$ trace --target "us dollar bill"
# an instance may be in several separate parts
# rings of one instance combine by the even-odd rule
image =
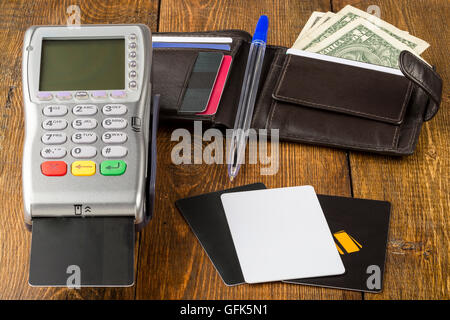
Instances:
[[[312,31],[317,27],[328,21],[331,18],[337,14],[332,12],[328,12],[320,18],[311,28],[308,32]]]
[[[302,36],[303,35],[313,27],[325,14],[324,12],[320,12],[314,11],[311,15],[307,21],[305,25],[301,31],[297,39],[301,38]]]
[[[311,16],[298,36],[294,44],[299,43],[305,35],[309,34],[310,32],[314,32],[315,29],[322,24],[328,20],[333,16],[336,14],[332,12],[323,13],[319,12],[316,12],[322,14],[320,15],[316,15],[315,17]]]
[[[420,54],[429,47],[429,44],[423,40],[413,36],[406,32],[399,29],[375,16],[348,5],[327,21],[312,30],[306,34],[298,41],[294,44],[293,48],[297,49],[306,50],[314,46],[318,43],[329,37],[353,21],[360,18],[364,19],[378,27],[383,31],[388,34],[414,51],[415,53]]]
[[[309,51],[351,60],[398,69],[399,56],[401,51],[406,50],[414,53],[412,49],[376,26],[362,18],[358,18],[350,22],[333,34],[312,46],[307,50]]]

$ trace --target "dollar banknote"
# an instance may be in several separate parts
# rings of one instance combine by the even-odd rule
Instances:
[[[298,37],[299,38],[300,38],[317,23],[325,14],[326,13],[314,11],[311,15],[307,21],[305,25],[301,31]]]
[[[398,69],[398,59],[401,51],[406,50],[413,52],[412,49],[389,34],[363,18],[358,18],[346,24],[346,25],[324,39],[308,48],[308,51],[317,53],[356,61]]]
[[[309,50],[309,49],[337,32],[348,24],[357,19],[361,18],[378,27],[387,34],[399,41],[418,54],[421,54],[429,45],[428,43],[403,31],[373,15],[348,5],[325,22],[319,25],[305,34],[295,42],[293,48],[303,50]]]
[[[335,15],[335,13],[331,12],[324,13],[320,12],[313,12],[313,13],[310,17],[298,36],[294,44],[294,46],[301,41],[303,37],[304,37],[311,32],[312,32],[319,26],[330,19],[331,17]]]
[[[308,31],[308,33],[311,32],[316,28],[326,22],[331,18],[336,15],[336,14],[332,12],[328,12],[320,18]]]

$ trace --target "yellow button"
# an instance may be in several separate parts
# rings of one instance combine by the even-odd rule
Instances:
[[[71,167],[71,171],[74,176],[91,176],[95,174],[96,170],[96,166],[95,162],[91,161],[76,161],[72,163]]]

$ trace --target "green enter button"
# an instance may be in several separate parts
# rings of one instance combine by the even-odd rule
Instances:
[[[100,167],[100,171],[102,175],[109,176],[116,176],[124,174],[126,170],[127,165],[126,164],[123,160],[108,160],[102,162]]]

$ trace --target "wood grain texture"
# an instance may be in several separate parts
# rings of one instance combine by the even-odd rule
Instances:
[[[364,299],[450,299],[449,251],[449,225],[448,215],[450,211],[450,130],[450,100],[448,87],[449,79],[448,57],[450,38],[447,24],[450,18],[450,1],[428,1],[403,0],[381,1],[368,0],[366,1],[333,1],[335,11],[349,3],[364,10],[370,5],[377,4],[381,10],[381,18],[429,42],[431,46],[422,55],[430,64],[435,65],[444,82],[443,100],[439,111],[433,120],[424,124],[416,150],[413,156],[401,158],[383,157],[360,153],[351,153],[350,158],[354,197],[388,200],[392,205],[386,275],[383,294],[366,294]]]
[[[69,5],[78,4],[81,10],[81,23],[85,24],[102,23],[129,23],[138,22],[148,24],[152,29],[156,29],[158,1],[152,1],[52,1],[0,1],[0,165],[0,299],[66,299],[70,298],[83,299],[117,298],[124,299],[133,299],[135,295],[135,288],[118,289],[112,288],[103,289],[87,288],[80,290],[70,290],[62,288],[32,288],[28,284],[29,253],[30,249],[31,235],[25,228],[23,221],[23,214],[21,186],[21,164],[24,129],[22,101],[21,67],[22,53],[22,43],[25,30],[31,25],[50,24],[66,24],[67,15],[66,9]],[[136,258],[138,252],[136,247]]]
[[[301,299],[361,299],[361,294],[337,290],[277,283],[228,287],[221,281],[220,277],[181,215],[174,206],[175,200],[189,196],[256,182],[264,182],[268,188],[309,184],[314,186],[317,192],[339,195],[350,195],[350,182],[346,156],[345,152],[323,148],[287,143],[282,143],[280,147],[280,168],[278,174],[271,176],[260,176],[260,165],[247,165],[242,168],[236,180],[231,184],[228,179],[225,165],[173,165],[170,158],[171,150],[177,142],[169,142],[173,128],[164,125],[159,132],[158,141],[158,166],[156,214],[150,225],[144,230],[140,247],[139,276],[137,283],[137,299],[144,299]],[[195,31],[225,29],[242,29],[252,33],[258,18],[261,14],[267,14],[270,22],[268,40],[270,44],[289,46],[293,43],[310,14],[315,10],[328,11],[331,7],[329,1],[174,1],[161,1],[159,31]]]

